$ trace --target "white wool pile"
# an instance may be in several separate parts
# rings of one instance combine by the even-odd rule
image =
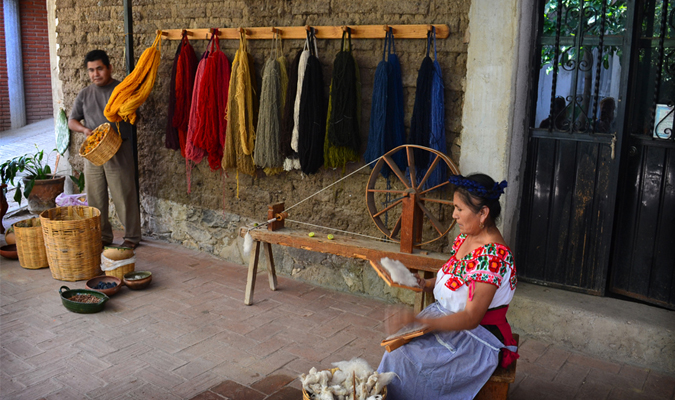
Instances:
[[[249,255],[252,248],[253,243],[253,239],[251,235],[247,232],[244,239],[244,246],[243,251],[244,249],[244,255],[247,256]]]
[[[365,360],[360,358],[355,358],[349,361],[336,362],[332,364],[338,368],[333,374],[328,370],[322,371],[312,368],[307,375],[301,374],[300,379],[305,390],[311,399],[318,400],[381,400],[382,396],[380,394],[386,385],[390,383],[396,373],[390,372],[380,374],[373,370]]]
[[[385,257],[380,260],[381,265],[386,269],[394,282],[405,286],[414,287],[419,287],[416,277],[406,268],[404,264],[397,260],[395,260]]]

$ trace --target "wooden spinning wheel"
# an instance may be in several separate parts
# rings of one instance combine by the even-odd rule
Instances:
[[[389,151],[376,163],[369,178],[366,190],[367,207],[371,217],[380,231],[391,240],[400,242],[400,252],[412,253],[414,248],[433,242],[445,236],[456,223],[451,216],[454,205],[449,196],[447,180],[433,187],[425,188],[427,182],[435,169],[445,168],[448,174],[459,174],[459,170],[452,160],[444,154],[434,149],[416,145],[403,145]],[[428,157],[430,162],[428,171],[419,181],[416,173],[415,156]],[[410,173],[406,176],[405,170],[400,170],[394,158],[402,156]],[[385,167],[390,168],[391,185],[385,185],[386,179],[380,174]],[[443,214],[445,218],[439,218],[439,213]],[[388,201],[382,201],[386,196]],[[432,209],[431,204],[437,205]],[[391,213],[392,218],[388,218]]]

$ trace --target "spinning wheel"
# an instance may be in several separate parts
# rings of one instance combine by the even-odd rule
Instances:
[[[459,174],[459,169],[449,157],[436,150],[416,145],[402,145],[388,152],[376,163],[370,175],[366,189],[367,208],[372,219],[380,231],[391,240],[401,242],[400,252],[412,253],[413,248],[433,242],[445,236],[456,223],[452,218],[453,202],[448,198],[449,192],[445,190],[449,184],[446,180],[433,187],[425,188],[427,182],[434,171],[440,168],[451,174]],[[415,156],[426,157],[430,160],[428,171],[419,181],[416,173]],[[402,154],[410,173],[406,176],[405,170],[401,171],[394,159]],[[390,168],[391,184],[387,185],[381,174],[384,167]]]

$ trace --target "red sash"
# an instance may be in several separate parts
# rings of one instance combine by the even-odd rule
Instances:
[[[508,309],[508,305],[504,307],[492,310],[488,310],[479,325],[495,325],[497,327],[504,338],[504,344],[507,346],[517,346],[515,339],[513,337],[511,328],[506,319],[506,314]],[[503,347],[502,352],[501,366],[506,369],[512,362],[519,358],[519,354],[517,352],[513,352]]]

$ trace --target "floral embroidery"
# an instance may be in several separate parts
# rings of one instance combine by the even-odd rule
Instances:
[[[488,283],[500,287],[503,279],[507,274],[510,268],[511,274],[509,281],[510,290],[514,290],[517,284],[516,271],[510,249],[503,245],[496,243],[492,243],[478,248],[461,259],[456,259],[456,254],[466,239],[466,235],[459,235],[454,242],[450,253],[451,257],[448,261],[442,268],[443,274],[448,274],[453,276],[444,284],[450,289],[454,291],[470,281],[474,281]]]

